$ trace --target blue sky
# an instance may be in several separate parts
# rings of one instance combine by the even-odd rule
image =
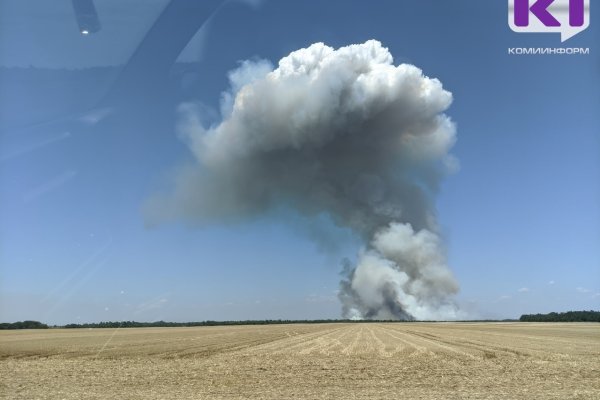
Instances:
[[[320,41],[335,48],[376,38],[389,48],[395,63],[413,63],[455,95],[448,113],[458,125],[458,141],[451,152],[460,160],[460,171],[445,180],[436,202],[450,266],[462,287],[456,301],[475,318],[513,318],[525,313],[600,308],[600,58],[596,53],[600,34],[593,7],[590,28],[562,44],[556,34],[516,34],[508,28],[506,2],[360,1],[267,1],[253,4],[225,3],[198,34],[183,60],[197,62],[190,73],[178,80],[175,71],[166,79],[174,87],[156,101],[132,94],[125,111],[110,107],[111,114],[98,123],[84,123],[67,103],[48,123],[28,128],[3,127],[0,135],[0,321],[34,319],[52,323],[109,320],[208,320],[280,318],[338,318],[341,310],[336,296],[342,259],[355,259],[361,243],[350,231],[335,227],[326,216],[315,222],[284,208],[244,220],[198,225],[173,222],[148,228],[140,210],[148,197],[165,187],[177,167],[192,161],[191,153],[176,133],[176,107],[184,101],[199,101],[217,113],[221,92],[227,88],[227,72],[237,67],[241,60],[262,58],[275,63],[292,51]],[[40,20],[39,31],[17,41],[1,41],[0,65],[74,69],[87,66],[117,66],[131,42],[123,39],[122,50],[109,34],[95,38],[93,58],[74,50],[82,43],[56,47],[61,56],[42,51],[58,19],[72,18],[67,12]],[[0,109],[8,110],[15,102],[26,105],[37,95],[40,107],[50,109],[65,100],[34,89],[16,90],[0,86]],[[589,56],[507,55],[508,47],[562,47],[590,48]],[[127,14],[127,8],[103,11],[98,5],[105,32]],[[147,21],[134,22],[132,38],[148,28]],[[318,246],[317,237],[326,236],[335,246]],[[28,108],[22,107],[16,117],[28,119]],[[56,31],[55,42],[71,32]],[[9,10],[27,19],[27,11]],[[3,12],[0,23],[11,14]]]

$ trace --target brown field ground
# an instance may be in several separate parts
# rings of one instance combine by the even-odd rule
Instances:
[[[600,324],[456,323],[391,323],[387,324],[339,324],[243,326],[176,328],[99,329],[0,331],[0,399],[9,399],[363,399],[600,399]]]

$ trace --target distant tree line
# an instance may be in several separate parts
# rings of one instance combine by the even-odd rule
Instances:
[[[163,321],[147,322],[125,321],[110,321],[94,323],[81,323],[77,324],[73,323],[62,326],[54,326],[57,328],[130,328],[153,327],[190,327],[213,326],[257,325],[297,324],[347,323],[410,323],[421,322],[426,323],[439,321],[395,320],[362,320],[338,319],[291,320],[279,319],[275,320],[246,320],[224,321],[215,321],[211,320],[195,322],[169,322]],[[457,322],[516,322],[516,319],[506,319],[502,320],[476,320],[454,321]]]
[[[195,322],[170,322],[162,321],[148,322],[126,321],[109,321],[93,323],[75,323],[67,324],[62,326],[58,325],[50,326],[52,328],[130,328],[155,327],[190,327],[213,326],[293,324],[341,323],[391,323],[437,322],[434,321],[360,320],[338,319],[292,320],[279,319],[275,320],[267,320],[216,321],[211,320]],[[600,311],[569,311],[571,312],[558,313],[522,315],[519,320],[523,322],[600,322]],[[0,323],[0,330],[13,329],[48,329],[49,326],[41,322],[29,320],[11,323]],[[516,320],[504,319],[506,320],[478,320],[456,321],[457,322],[507,322]]]
[[[559,313],[553,312],[546,314],[527,314],[520,317],[520,322],[600,322],[600,311],[571,311]]]
[[[11,323],[0,323],[0,330],[15,329],[49,329],[48,325],[42,323],[38,321],[26,320],[28,321],[22,321]]]
[[[372,320],[366,321],[322,319],[314,320],[285,320],[279,319],[277,320],[251,320],[229,321],[211,321],[213,320],[194,322],[169,322],[163,321],[147,322],[125,321],[110,321],[94,323],[68,324],[63,326],[63,328],[128,328],[151,327],[188,327],[211,326],[246,325],[262,325],[285,324],[305,324],[328,323],[368,322],[377,322]]]

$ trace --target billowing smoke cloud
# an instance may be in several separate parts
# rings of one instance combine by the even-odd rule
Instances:
[[[265,61],[247,61],[230,74],[231,89],[223,95],[221,103],[222,120],[218,124],[205,126],[201,107],[191,104],[182,105],[180,129],[199,163],[178,174],[172,195],[154,197],[146,205],[147,216],[153,222],[174,218],[201,221],[230,219],[256,214],[284,205],[310,216],[326,213],[340,226],[352,229],[366,242],[355,267],[347,267],[339,295],[345,317],[407,319],[449,319],[457,317],[457,311],[450,298],[459,289],[445,262],[432,203],[441,179],[456,163],[448,153],[455,141],[455,126],[444,113],[453,99],[438,80],[425,77],[417,67],[404,64],[394,67],[392,54],[377,41],[372,40],[365,43],[334,49],[319,42],[280,59],[277,69]]]
[[[376,233],[369,249],[361,252],[356,269],[346,269],[347,279],[341,282],[340,298],[342,302],[344,315],[351,318],[394,319],[417,319],[424,320],[455,319],[462,315],[448,298],[458,290],[458,286],[445,263],[438,236],[425,229],[415,233],[410,224],[393,222],[387,227],[383,228]]]

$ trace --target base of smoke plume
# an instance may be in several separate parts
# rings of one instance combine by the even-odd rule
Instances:
[[[355,266],[345,263],[342,274],[344,278],[340,283],[340,289],[338,296],[343,306],[343,314],[346,318],[365,319],[429,320],[434,319],[455,320],[467,317],[451,299],[458,290],[458,285],[446,264],[439,236],[425,229],[415,232],[410,224],[394,223],[376,232],[368,248],[362,251]]]

